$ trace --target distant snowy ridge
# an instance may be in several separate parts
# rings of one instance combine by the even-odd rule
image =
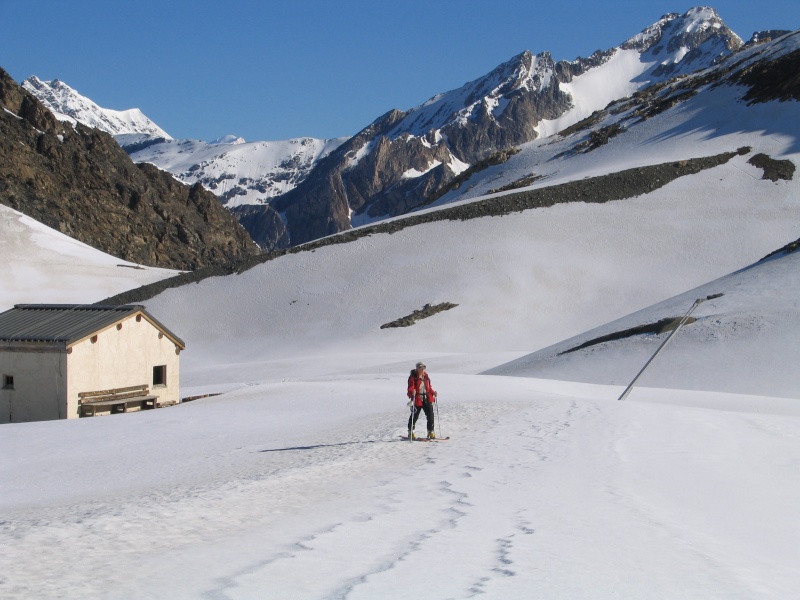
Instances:
[[[146,116],[137,108],[121,111],[103,108],[82,95],[66,84],[56,79],[51,81],[44,81],[33,75],[22,83],[22,87],[35,96],[61,121],[76,122],[105,131],[111,135],[130,134],[144,134],[157,138],[172,139],[167,133]]]
[[[229,135],[209,143],[197,140],[142,140],[140,136],[117,136],[117,140],[136,163],[151,163],[175,176],[179,180],[189,184],[200,183],[219,197],[222,203],[229,207],[252,204],[264,204],[272,198],[292,189],[305,178],[318,161],[340,145],[345,139],[328,140],[311,138],[300,138],[281,141],[246,142],[243,138]]]
[[[329,140],[310,138],[301,138],[279,141],[246,142],[244,138],[234,135],[227,135],[210,142],[186,139],[176,140],[137,109],[119,111],[103,108],[59,80],[43,81],[33,75],[23,83],[23,87],[39,99],[60,121],[77,122],[110,133],[135,162],[152,164],[170,173],[179,180],[190,185],[198,182],[218,196],[222,203],[230,207],[251,204],[261,204],[292,189],[307,176],[318,160],[340,145],[346,138]]]

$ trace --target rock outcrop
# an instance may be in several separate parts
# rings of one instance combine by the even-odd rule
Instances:
[[[82,125],[59,122],[47,108],[0,69],[0,179],[0,202],[91,246],[123,259],[147,265],[189,270],[245,258],[259,251],[244,229],[214,195],[199,184],[189,187],[151,165],[135,165],[109,134]]]

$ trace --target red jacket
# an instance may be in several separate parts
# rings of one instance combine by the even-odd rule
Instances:
[[[420,407],[423,405],[422,396],[418,393],[420,382],[415,370],[412,370],[408,380],[408,388],[407,393],[408,397],[413,399],[415,407]],[[436,397],[436,393],[431,384],[430,379],[427,373],[425,373],[423,379],[428,402],[435,402]]]

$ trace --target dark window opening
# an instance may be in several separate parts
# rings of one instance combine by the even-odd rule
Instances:
[[[166,386],[166,365],[162,365],[153,367],[153,386]]]
[[[14,377],[11,375],[4,375],[3,379],[4,383],[3,388],[6,389],[14,389]]]

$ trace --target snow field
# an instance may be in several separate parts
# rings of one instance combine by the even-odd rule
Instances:
[[[88,498],[67,483],[75,473],[30,473],[21,484],[46,500],[46,508],[7,506],[0,531],[7,597],[25,597],[48,590],[62,597],[155,598],[264,598],[276,593],[301,598],[489,597],[593,598],[649,597],[655,588],[670,598],[786,598],[799,588],[791,549],[800,537],[800,520],[785,520],[796,512],[799,416],[720,411],[648,402],[615,402],[618,387],[564,385],[517,378],[432,374],[441,393],[440,426],[453,439],[432,444],[399,441],[406,417],[404,402],[394,394],[402,379],[365,378],[244,388],[219,399],[201,400],[158,413],[188,423],[183,428],[140,412],[115,418],[114,429],[138,431],[142,454],[112,443],[106,458],[134,487],[103,481],[97,470]],[[12,428],[11,436],[40,433],[61,437],[65,464],[85,464],[101,419],[74,423],[85,430],[70,443],[52,422]],[[61,559],[66,550],[95,566],[89,572]],[[148,454],[159,448],[163,456],[156,462]],[[317,410],[322,401],[332,410]]]
[[[200,393],[203,385],[231,379],[233,369],[248,381],[263,381],[275,377],[309,377],[335,360],[350,369],[362,363],[381,364],[370,357],[402,349],[412,365],[421,357],[506,352],[520,356],[578,334],[751,264],[784,244],[800,237],[795,182],[776,184],[755,180],[740,169],[743,159],[735,165],[725,165],[670,184],[644,197],[599,205],[575,203],[499,217],[460,222],[437,222],[280,258],[233,277],[208,279],[195,285],[169,291],[147,302],[148,309],[175,329],[188,344],[182,361],[185,385]],[[460,306],[403,329],[380,329],[381,325],[410,313],[428,303],[453,302]]]

